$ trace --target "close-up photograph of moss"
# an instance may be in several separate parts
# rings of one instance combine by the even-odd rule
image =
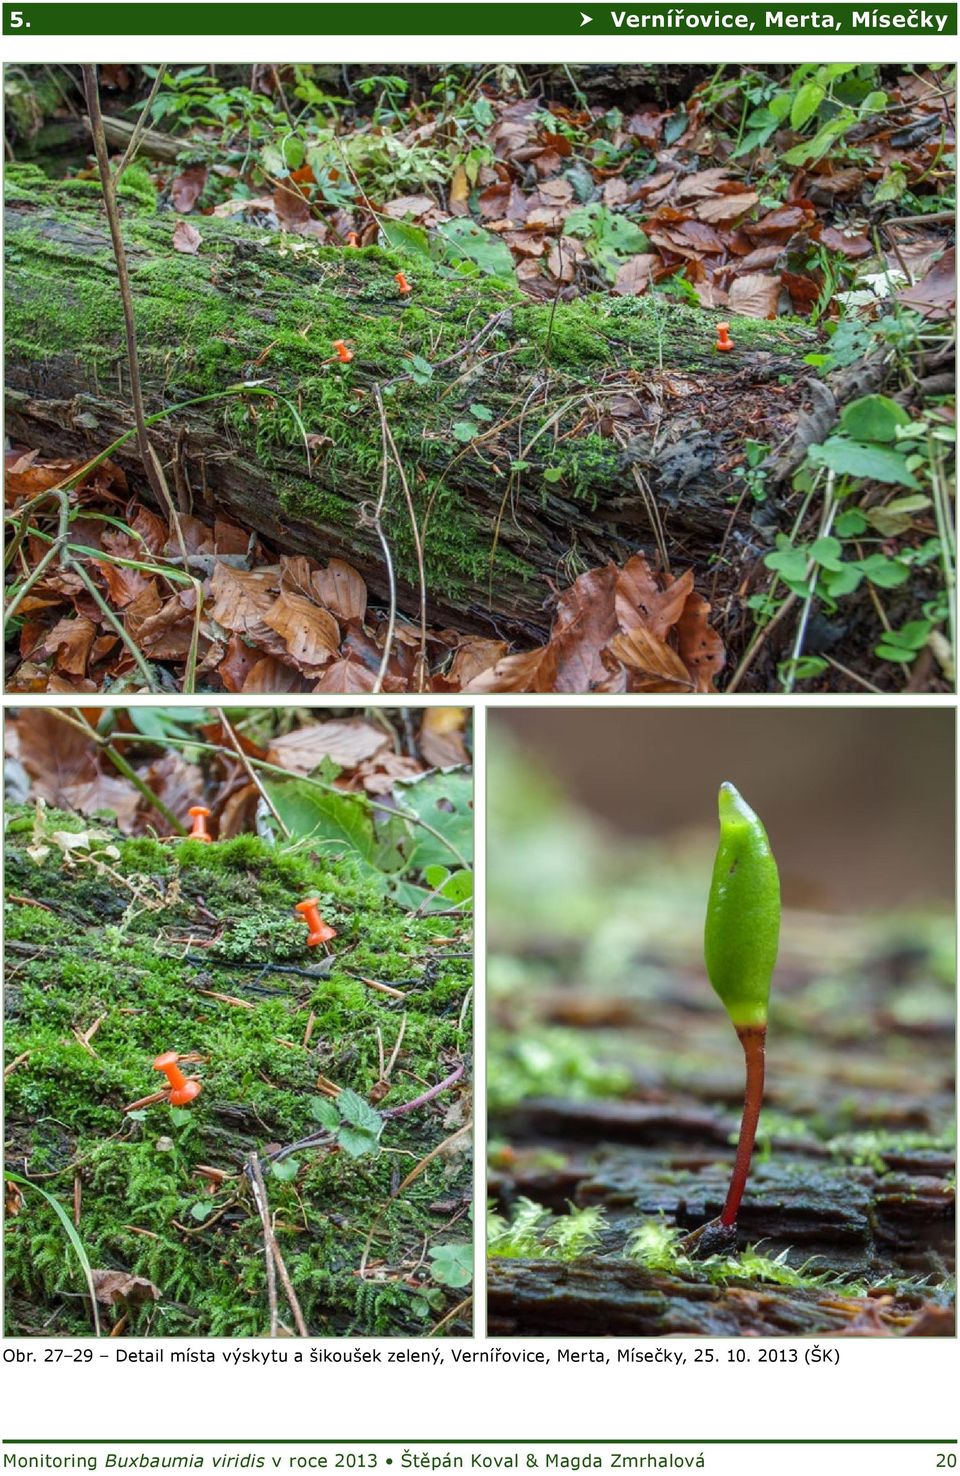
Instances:
[[[5,131],[6,686],[9,692],[261,693],[950,693],[956,689],[955,386],[956,68],[950,60],[894,64],[791,58],[790,64],[332,62],[322,57],[241,65],[207,53],[177,64],[8,65],[3,72]]]
[[[20,1337],[463,1337],[472,1334],[473,742],[468,708],[137,707],[13,709],[5,721],[5,1191],[4,1311],[6,1335]]]
[[[702,708],[695,710],[493,710],[488,719],[487,958],[488,1209],[486,1222],[488,1331],[495,1336],[953,1336],[955,1329],[955,716],[950,710]]]

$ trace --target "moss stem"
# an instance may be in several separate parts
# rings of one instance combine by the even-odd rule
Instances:
[[[720,1219],[720,1225],[732,1230],[736,1225],[750,1166],[763,1097],[764,1087],[766,1026],[738,1027],[738,1033],[744,1052],[746,1071],[745,1098],[735,1162],[726,1200]]]

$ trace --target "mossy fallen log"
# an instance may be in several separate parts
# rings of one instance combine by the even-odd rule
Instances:
[[[742,486],[731,470],[747,438],[782,445],[794,427],[812,330],[796,321],[733,320],[734,355],[714,352],[716,314],[661,298],[588,295],[569,302],[536,303],[494,279],[372,249],[342,249],[220,218],[193,217],[202,238],[195,256],[174,248],[175,213],[158,213],[146,176],[134,167],[120,188],[147,413],[169,412],[150,432],[183,505],[201,516],[225,515],[256,531],[282,551],[349,558],[381,599],[388,593],[382,551],[367,511],[378,495],[385,452],[374,392],[379,387],[423,536],[430,619],[535,638],[548,626],[551,592],[587,567],[655,548],[649,506],[655,501],[672,562],[704,570],[726,534],[731,570],[765,547],[746,509],[730,532],[731,506]],[[27,443],[58,455],[98,453],[132,426],[119,290],[99,192],[91,181],[52,182],[29,165],[6,171],[7,430]],[[386,532],[399,572],[402,607],[417,609],[414,538],[399,479],[391,472]],[[130,473],[140,473],[132,440],[116,454]],[[354,359],[342,366],[331,349],[334,339],[348,340]],[[403,267],[414,291],[402,297],[393,275]],[[177,409],[199,395],[217,398]]]
[[[411,1100],[460,1056],[470,1032],[462,1017],[470,976],[469,960],[450,954],[451,918],[416,918],[360,876],[349,860],[281,853],[250,834],[209,845],[126,837],[107,825],[89,826],[73,813],[10,808],[4,856],[8,888],[6,1016],[5,1155],[21,1180],[23,1203],[5,1221],[5,1310],[11,1335],[84,1336],[91,1328],[82,1272],[41,1189],[76,1208],[78,1235],[93,1267],[149,1279],[161,1295],[141,1308],[126,1332],[140,1336],[261,1336],[268,1325],[262,1225],[242,1168],[252,1149],[263,1158],[317,1130],[318,1077],[368,1097],[381,1069],[376,1035],[402,1044],[383,1110]],[[453,1131],[444,1121],[461,1096],[451,1091],[424,1108],[390,1120],[385,1152],[357,1157],[317,1145],[287,1159],[288,1173],[268,1173],[268,1194],[284,1256],[311,1334],[420,1336],[464,1300],[465,1289],[416,1282],[426,1237],[447,1243],[473,1192],[470,1152],[433,1153]],[[292,900],[314,894],[337,921],[343,952],[324,975],[262,971],[263,965],[310,967]],[[204,1091],[180,1114],[162,1102],[126,1111],[158,1085],[152,1058],[167,1048],[194,1060]],[[408,997],[396,1001],[363,982],[373,975],[385,982],[411,981]],[[398,1194],[398,1169],[425,1159],[421,1175]],[[443,1329],[454,1336],[470,1330],[465,1306]],[[358,1274],[368,1243],[371,1275]],[[71,839],[85,863],[70,863]],[[93,1043],[80,1037],[96,1021]]]

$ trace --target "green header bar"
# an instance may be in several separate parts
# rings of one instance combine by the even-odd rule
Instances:
[[[558,3],[448,3],[444,0],[427,3],[342,3],[281,0],[277,3],[225,0],[214,3],[129,3],[78,3],[74,0],[24,0],[3,6],[3,35],[32,37],[125,36],[265,36],[316,37],[352,35],[374,36],[687,36],[755,35],[820,36],[919,36],[927,39],[958,34],[955,3],[922,5],[878,4],[647,4],[630,8]]]

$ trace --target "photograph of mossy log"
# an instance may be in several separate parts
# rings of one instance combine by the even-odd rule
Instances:
[[[5,1327],[15,1337],[450,1337],[472,1333],[472,1076],[471,768],[431,766],[429,732],[409,710],[325,716],[259,707],[222,712],[144,707],[106,710],[96,725],[89,709],[24,709],[8,717],[5,879]],[[463,711],[456,733],[466,760],[471,734]]]
[[[955,683],[952,352],[954,347],[952,89],[939,66],[840,65],[668,67],[210,65],[15,68],[5,74],[8,478],[7,681],[9,690],[404,692],[950,691]]]
[[[507,712],[490,713],[488,881],[488,1329],[496,1336],[935,1336],[954,1332],[955,1158],[954,715],[949,713],[795,709]],[[717,791],[734,772],[739,793],[721,789],[718,838]]]
[[[633,297],[541,304],[489,278],[459,281],[419,263],[415,297],[400,296],[393,276],[408,258],[379,248],[343,249],[288,241],[234,221],[203,218],[203,253],[178,255],[170,243],[174,222],[129,184],[120,188],[148,414],[186,404],[150,429],[163,460],[182,456],[196,515],[227,514],[285,551],[349,558],[381,600],[389,593],[376,531],[358,515],[379,477],[382,444],[372,389],[390,387],[393,433],[414,471],[423,528],[430,617],[483,633],[502,632],[527,643],[546,634],[548,582],[587,565],[626,558],[653,539],[630,469],[643,453],[599,433],[586,401],[631,393],[637,375],[669,365],[674,402],[652,470],[673,539],[703,564],[717,548],[730,517],[719,466],[749,430],[759,435],[758,407],[768,411],[771,438],[796,418],[803,361],[817,337],[803,323],[732,319],[738,355],[716,354],[716,314],[680,303],[664,313]],[[40,447],[90,456],[131,429],[133,422],[125,395],[121,304],[110,269],[111,246],[95,181],[50,182],[30,167],[7,167],[7,417],[12,433]],[[482,458],[458,443],[452,429],[480,392],[494,419],[511,418],[549,363],[548,399],[531,410],[529,467],[512,475],[501,445]],[[403,608],[416,610],[416,567],[410,533],[397,518],[394,532]],[[114,455],[129,472],[137,467],[133,439]],[[352,360],[341,365],[332,344],[348,335]],[[480,350],[496,359],[495,376],[476,367]],[[322,444],[307,452],[297,417]],[[437,367],[419,384],[414,358]],[[271,397],[242,392],[245,381],[271,390]]]

